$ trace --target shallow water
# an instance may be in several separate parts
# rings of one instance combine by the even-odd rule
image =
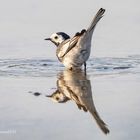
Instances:
[[[140,87],[140,47],[139,43],[140,27],[140,0],[131,1],[125,0],[118,0],[114,1],[110,0],[95,0],[93,1],[89,0],[83,1],[79,0],[75,0],[65,1],[67,0],[54,1],[38,0],[40,1],[28,0],[21,1],[17,0],[6,0],[1,2],[0,7],[0,15],[1,19],[0,26],[0,140],[76,140],[103,140],[139,140],[140,138]],[[64,71],[64,67],[58,61],[55,54],[56,48],[52,43],[43,40],[48,37],[54,32],[58,32],[63,31],[70,35],[71,37],[84,28],[87,28],[97,11],[101,7],[106,9],[105,15],[97,26],[93,36],[91,53],[90,58],[87,63],[87,76],[80,73],[74,75],[68,72]],[[62,93],[55,96],[57,100],[61,97],[60,103],[56,103],[46,96],[55,95],[52,93]],[[102,121],[107,125],[105,130],[109,129],[110,133],[106,136],[101,130]],[[78,79],[80,74],[82,79]],[[92,115],[95,110],[96,115]],[[80,99],[85,105],[81,104]],[[90,108],[88,103],[91,103]]]
[[[24,139],[44,140],[47,139],[52,140],[56,139],[60,140],[65,139],[77,139],[81,140],[88,139],[94,139],[125,140],[123,139],[132,140],[138,140],[140,135],[139,136],[140,124],[139,126],[140,119],[140,115],[139,111],[140,107],[139,101],[140,97],[139,91],[140,91],[140,55],[134,55],[122,58],[114,58],[108,57],[90,59],[87,63],[87,76],[82,72],[74,73],[64,70],[63,66],[55,60],[41,59],[0,59],[0,101],[0,108],[1,112],[0,119],[0,138],[6,140],[15,139],[13,140]],[[107,136],[103,133],[108,129],[110,132]],[[106,127],[102,132],[102,125]]]
[[[50,76],[50,77],[58,75],[55,73],[62,71],[64,68],[62,64],[58,62],[58,60],[41,59],[37,58],[39,59],[0,59],[0,76],[19,76],[19,77],[23,76],[32,77],[39,77]],[[134,56],[130,56],[122,58],[118,58],[106,57],[89,59],[87,63],[87,73],[92,74],[95,76],[98,75],[117,74],[124,73],[139,73],[140,63],[140,55],[132,55]]]

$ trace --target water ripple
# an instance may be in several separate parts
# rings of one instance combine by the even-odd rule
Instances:
[[[22,76],[39,77],[52,76],[57,75],[58,72],[63,70],[64,69],[63,65],[58,62],[58,60],[42,59],[0,59],[0,76]],[[139,55],[135,55],[133,56],[129,56],[125,58],[112,58],[106,57],[89,59],[87,63],[87,72],[91,74],[92,73],[95,75],[102,75],[113,74],[126,73],[130,73],[135,74],[140,72],[140,57]]]

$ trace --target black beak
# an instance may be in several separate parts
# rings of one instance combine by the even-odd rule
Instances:
[[[47,40],[51,41],[51,38],[47,38],[43,40]]]

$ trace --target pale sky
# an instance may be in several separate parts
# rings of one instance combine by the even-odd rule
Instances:
[[[94,33],[93,38],[91,58],[95,56],[102,57],[110,57],[108,56],[117,57],[131,55],[140,54],[140,45],[139,41],[140,29],[140,7],[139,9],[140,1],[138,0],[88,0],[84,1],[78,0],[68,0],[70,1],[62,0],[57,1],[55,0],[19,0],[4,0],[6,1],[1,1],[0,8],[0,58],[18,58],[20,57],[25,58],[40,57],[51,58],[55,58],[55,52],[56,48],[53,44],[44,40],[44,38],[48,37],[54,32],[62,31],[72,36],[75,32],[79,31],[84,28],[87,28],[98,9],[102,7],[106,9],[105,15],[97,26]]]

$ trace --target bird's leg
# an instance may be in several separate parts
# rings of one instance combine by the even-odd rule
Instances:
[[[84,62],[84,70],[86,76],[86,62]]]

